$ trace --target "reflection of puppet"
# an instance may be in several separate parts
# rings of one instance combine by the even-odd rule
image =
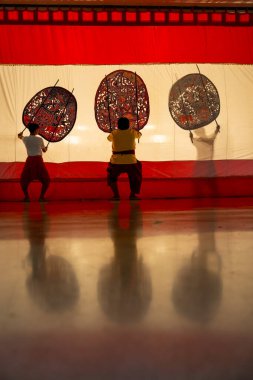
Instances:
[[[29,293],[34,301],[45,310],[59,312],[67,310],[73,306],[77,301],[79,294],[78,282],[71,266],[65,259],[59,256],[51,255],[46,258],[46,253],[47,249],[45,244],[45,240],[47,236],[48,228],[48,216],[42,204],[40,210],[32,209],[32,203],[25,209],[24,218],[24,225],[27,236],[30,243],[29,258],[31,261],[32,271],[27,280],[27,286]]]
[[[137,250],[137,233],[141,228],[142,223],[139,205],[135,204],[131,204],[129,221],[129,225],[126,229],[120,226],[121,219],[120,216],[119,204],[115,204],[109,222],[110,231],[114,244],[114,256],[111,263],[103,268],[100,274],[98,286],[98,294],[99,300],[104,311],[111,319],[120,322],[132,322],[141,319],[147,311],[151,300],[151,284],[150,275],[142,260],[138,255]]]
[[[205,221],[201,220],[200,215],[198,216],[199,238],[199,246],[193,251],[190,262],[183,267],[179,272],[175,281],[172,292],[172,297],[176,310],[181,314],[193,320],[200,322],[207,322],[212,319],[219,305],[222,291],[222,283],[220,274],[221,268],[220,258],[216,251],[215,242],[213,220],[212,221],[213,215],[210,215],[211,221],[207,226],[207,231],[203,230],[201,224],[205,224]]]

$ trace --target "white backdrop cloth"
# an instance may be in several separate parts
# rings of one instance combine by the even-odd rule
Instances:
[[[107,140],[107,134],[99,129],[96,123],[94,109],[95,94],[100,83],[105,76],[116,70],[129,70],[137,73],[145,82],[149,96],[150,106],[150,115],[148,123],[142,131],[143,135],[137,147],[137,158],[144,161],[178,161],[201,160],[234,160],[253,159],[253,65],[221,64],[203,64],[199,65],[201,73],[210,79],[217,88],[220,98],[221,107],[217,122],[222,126],[214,144],[208,143],[208,137],[212,137],[216,127],[215,121],[203,128],[193,132],[196,139],[193,145],[189,138],[189,132],[182,129],[176,125],[170,114],[168,106],[169,94],[172,84],[185,75],[198,72],[195,64],[146,64],[144,65],[70,65],[60,66],[0,65],[0,162],[17,162],[26,160],[26,153],[24,147],[17,135],[24,127],[22,123],[22,113],[25,105],[37,92],[46,87],[53,86],[59,78],[58,86],[74,91],[78,106],[76,123],[69,135],[63,140],[57,143],[51,143],[44,160],[48,162],[94,161],[107,162],[111,153],[111,147]]]

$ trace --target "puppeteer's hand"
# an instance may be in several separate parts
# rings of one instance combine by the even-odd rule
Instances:
[[[219,133],[220,131],[220,125],[217,124],[216,131],[214,132]]]
[[[193,142],[193,135],[191,131],[190,132],[190,137],[192,144]]]

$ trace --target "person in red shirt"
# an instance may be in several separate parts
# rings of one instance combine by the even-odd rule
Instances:
[[[140,193],[142,178],[142,163],[136,159],[135,152],[135,146],[136,148],[135,140],[140,138],[142,134],[138,131],[130,127],[129,119],[125,117],[118,118],[118,128],[112,131],[107,138],[112,144],[112,154],[107,170],[107,182],[113,192],[113,200],[119,200],[120,198],[117,181],[120,174],[127,173],[130,187],[130,192],[129,199],[134,200],[140,199],[135,195]]]
[[[20,182],[24,195],[24,201],[29,203],[30,199],[28,191],[28,187],[31,182],[36,179],[40,181],[42,185],[40,194],[39,201],[45,201],[44,197],[47,190],[50,182],[50,178],[44,162],[42,156],[42,152],[46,152],[48,148],[44,145],[44,141],[41,137],[37,136],[39,132],[39,125],[35,123],[30,123],[27,128],[28,128],[30,132],[30,136],[23,136],[23,132],[18,134],[18,138],[22,140],[26,148],[28,156],[26,160],[25,165],[21,174]]]

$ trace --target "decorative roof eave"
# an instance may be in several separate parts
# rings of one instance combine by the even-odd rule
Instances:
[[[23,25],[28,24],[33,25],[37,24],[42,25],[79,25],[83,26],[87,25],[106,26],[104,25],[117,26],[133,26],[138,25],[147,26],[154,25],[158,26],[171,25],[180,25],[184,26],[191,25],[209,25],[218,26],[222,25],[231,26],[253,26],[253,7],[227,7],[194,7],[186,6],[182,7],[178,6],[162,6],[144,6],[140,7],[134,6],[98,6],[64,5],[60,4],[54,5],[42,5],[43,0],[40,0],[39,6],[35,4],[35,0],[29,4],[0,4],[0,24],[19,25]],[[0,0],[3,2],[8,0]]]
[[[1,0],[1,5],[21,5],[19,6],[29,5],[40,6],[38,5],[47,6],[79,6],[92,7],[96,6],[101,7],[105,6],[122,7],[190,7],[209,7],[244,8],[253,7],[253,0],[185,0],[145,0],[145,6],[143,0]]]

